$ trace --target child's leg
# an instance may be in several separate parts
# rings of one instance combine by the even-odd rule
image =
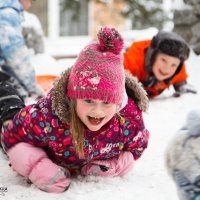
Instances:
[[[8,120],[12,120],[17,113],[25,106],[23,100],[18,93],[9,80],[10,80],[10,76],[5,73],[1,71],[0,72],[0,148],[1,146],[1,131],[3,123]]]
[[[70,175],[69,171],[57,165],[50,160],[44,150],[26,143],[18,143],[8,151],[8,154],[12,168],[17,172],[23,176],[27,177],[30,181],[40,189],[47,192],[53,192],[57,193],[65,191],[69,186],[70,185],[70,181],[69,177]]]
[[[8,80],[1,80],[1,78],[0,79],[0,117],[0,129],[1,127],[3,122],[10,119],[12,120],[15,115],[25,106],[23,100],[20,96],[19,94],[14,87],[10,84]],[[0,77],[1,77],[1,73],[3,72],[0,72]]]

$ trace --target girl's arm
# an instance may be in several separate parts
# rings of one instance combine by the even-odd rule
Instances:
[[[141,111],[131,98],[129,98],[127,106],[122,110],[122,116],[125,118],[126,122],[124,122],[123,129],[123,133],[124,131],[122,138],[123,136],[125,143],[124,141],[123,151],[127,151],[132,153],[135,160],[139,158],[143,153],[143,151],[147,148],[149,136],[149,132],[145,127],[142,114],[142,109]]]
[[[6,151],[17,144],[17,143],[24,142],[37,146],[46,146],[46,134],[45,130],[47,130],[46,125],[42,112],[38,109],[36,104],[31,105],[24,107],[26,108],[21,109],[19,113],[15,115],[13,120],[8,123],[4,123],[2,129],[1,137],[2,143],[2,145],[5,151]]]

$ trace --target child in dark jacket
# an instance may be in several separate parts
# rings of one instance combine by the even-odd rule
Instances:
[[[112,28],[102,28],[98,34],[99,42],[90,44],[83,49],[72,68],[65,71],[45,98],[40,99],[36,104],[12,110],[12,106],[4,112],[4,97],[2,92],[0,100],[1,113],[1,118],[3,125],[1,136],[3,148],[9,156],[9,160],[14,170],[23,176],[27,177],[30,181],[43,191],[52,192],[63,192],[70,186],[70,175],[74,173],[79,173],[83,175],[108,176],[122,176],[130,171],[135,161],[140,157],[147,146],[149,133],[145,127],[142,116],[142,111],[146,111],[148,104],[148,100],[146,93],[136,79],[129,74],[125,75],[123,67],[123,40],[118,32]],[[19,104],[19,98],[15,99],[16,95],[13,96],[12,105]],[[14,118],[10,121],[6,113],[13,111]]]
[[[171,86],[173,86],[175,90],[174,96],[178,97],[182,94],[187,92],[196,93],[196,90],[191,85],[187,83],[187,78],[186,67],[184,62],[188,59],[190,50],[186,42],[180,36],[175,33],[171,32],[160,31],[152,40],[147,40],[135,42],[128,48],[127,52],[124,53],[124,68],[130,71],[132,75],[136,76],[143,85],[148,94],[149,97],[154,97],[162,93],[163,91]]]

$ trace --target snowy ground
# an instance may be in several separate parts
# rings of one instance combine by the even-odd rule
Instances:
[[[52,200],[56,199],[63,200],[100,200],[104,199],[109,200],[116,200],[120,199],[127,200],[144,200],[148,199],[161,200],[178,200],[174,183],[168,175],[165,168],[164,161],[164,155],[166,147],[169,141],[175,135],[177,130],[181,127],[189,110],[199,107],[200,97],[200,80],[199,76],[200,72],[200,58],[191,53],[189,61],[187,62],[189,77],[188,81],[193,84],[198,91],[199,91],[197,95],[191,94],[186,94],[179,98],[175,98],[171,97],[173,90],[166,91],[164,94],[150,101],[149,111],[144,114],[145,123],[151,134],[148,148],[141,159],[136,162],[134,170],[125,177],[121,178],[118,177],[114,178],[90,177],[84,178],[80,176],[75,180],[73,180],[69,190],[61,194],[50,194],[40,191],[34,186],[27,183],[25,179],[13,172],[8,166],[8,160],[0,149],[0,200],[37,200],[35,199],[43,200]],[[3,193],[3,188],[8,190]],[[56,71],[56,75],[60,69]]]

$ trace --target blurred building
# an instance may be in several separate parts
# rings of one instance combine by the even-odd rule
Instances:
[[[117,28],[120,31],[122,31],[126,29],[126,25],[128,20],[124,18],[121,14],[121,13],[125,8],[125,2],[119,1],[109,0],[105,1],[105,0],[100,3],[95,2],[91,2],[90,9],[90,16],[92,16],[88,19],[91,20],[90,23],[90,34],[93,38],[95,37],[97,32],[100,28],[101,27],[106,25],[109,26]]]
[[[45,37],[45,52],[57,59],[66,58],[75,58],[82,48],[92,40],[96,38],[96,34],[101,27],[106,25],[108,26],[117,28],[120,32],[126,29],[128,20],[124,18],[121,14],[122,10],[126,7],[124,1],[114,0],[88,0],[74,1],[73,0],[74,4],[68,0],[44,0],[40,1],[34,1],[31,8],[28,12],[34,13],[39,19],[41,23],[44,33]]]
[[[49,37],[55,38],[62,36],[71,36],[88,35],[92,38],[95,38],[96,34],[100,27],[105,26],[105,25],[115,27],[120,31],[125,30],[128,23],[127,19],[124,18],[121,14],[122,11],[126,6],[124,1],[112,0],[101,0],[97,1],[89,0],[83,0],[79,1],[80,3],[79,7],[74,4],[73,8],[66,6],[66,0],[44,0],[40,1],[33,2],[33,5],[30,11],[31,12],[37,15],[40,20],[46,36]]]

